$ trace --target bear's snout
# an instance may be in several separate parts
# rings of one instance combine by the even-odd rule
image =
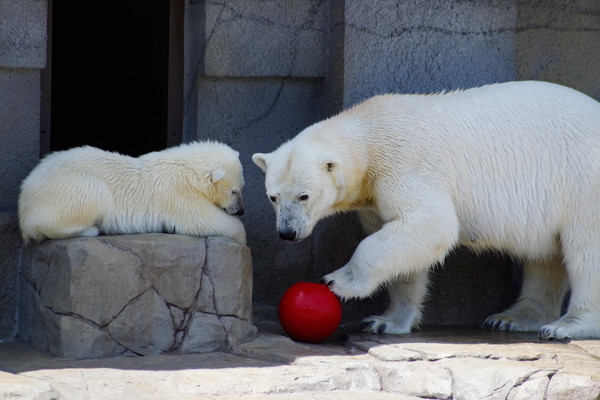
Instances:
[[[244,214],[244,208],[242,207],[236,207],[234,208],[223,208],[224,211],[231,215],[235,215],[240,216]]]
[[[297,233],[293,228],[287,227],[285,227],[279,230],[279,237],[284,240],[287,240],[292,241],[296,239]]]
[[[244,207],[241,198],[238,198],[235,202],[224,208],[223,208],[228,214],[232,215],[236,215],[240,216],[244,214]]]

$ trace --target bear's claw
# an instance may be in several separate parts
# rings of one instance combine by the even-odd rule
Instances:
[[[359,331],[364,333],[369,332],[371,331],[371,327],[372,327],[375,321],[371,320],[371,321],[362,321],[359,327]]]
[[[359,326],[359,331],[362,333],[378,334],[380,335],[385,333],[388,326],[387,323],[373,319],[371,320],[363,320]]]
[[[506,330],[506,326],[502,320],[498,319],[487,318],[485,321],[482,325],[482,328],[491,331],[499,330],[498,331]]]
[[[325,278],[321,278],[321,280],[319,282],[322,284],[324,284],[330,287],[334,285],[335,281],[333,280],[329,280],[328,282]]]

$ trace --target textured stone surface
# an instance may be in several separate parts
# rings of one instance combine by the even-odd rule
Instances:
[[[46,63],[46,24],[47,0],[1,0],[0,5],[0,66],[9,67],[24,67],[43,68]]]
[[[139,235],[106,236],[48,241],[29,247],[23,261],[21,297],[21,338],[50,354],[74,358],[104,357],[128,352],[141,355],[150,355],[172,350],[181,352],[226,351],[233,346],[251,339],[257,332],[252,322],[252,267],[249,249],[223,238],[197,238],[179,235],[148,234]]]
[[[12,339],[16,332],[18,285],[18,277],[21,241],[17,217],[17,199],[21,181],[38,160],[39,150],[39,130],[40,86],[39,69],[0,68],[0,271],[0,339]],[[3,8],[12,3],[16,6],[19,1],[0,1],[0,21],[4,19]],[[3,33],[0,27],[0,54],[3,49],[2,45]]]
[[[516,3],[503,1],[462,2],[432,1],[411,1],[399,3],[392,0],[379,1],[375,11],[370,3],[356,1],[346,2],[344,60],[344,75],[345,79],[344,104],[348,106],[373,95],[390,92],[419,93],[470,87],[492,82],[514,80],[514,71]]]
[[[600,63],[600,2],[592,0],[582,0],[559,3],[549,6],[548,2],[536,0],[519,3],[517,25],[516,78],[520,80],[531,79],[561,83],[579,90],[595,98],[600,100],[600,71],[597,67]]]
[[[363,399],[368,400],[391,399],[405,400],[430,399],[525,399],[529,400],[596,399],[600,394],[600,361],[587,351],[592,341],[542,342],[533,334],[514,335],[469,329],[451,330],[429,329],[405,337],[391,336],[358,335],[348,326],[343,326],[338,336],[318,345],[298,343],[278,334],[262,331],[255,339],[233,347],[229,353],[215,352],[196,354],[167,354],[143,357],[121,357],[96,360],[69,360],[53,358],[16,343],[0,344],[0,371],[0,398],[10,393],[29,398],[78,399],[84,398],[137,399],[202,399],[207,398],[230,399]],[[387,356],[388,349],[393,355],[400,347],[419,356],[413,359],[403,359]]]
[[[326,41],[328,9],[328,3],[324,1],[290,0],[267,2],[254,0],[236,0],[227,2],[215,1],[206,1],[206,22],[204,69],[206,76],[277,76],[318,77],[323,76],[326,63]]]
[[[108,326],[108,332],[113,339],[134,353],[144,355],[157,354],[168,350],[173,346],[175,339],[175,328],[173,319],[165,301],[155,290],[151,289],[129,303],[125,308]]]

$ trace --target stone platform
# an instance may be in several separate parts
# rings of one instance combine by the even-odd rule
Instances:
[[[190,353],[228,350],[253,338],[258,333],[252,322],[252,269],[250,249],[224,238],[198,238],[179,235],[156,234],[87,237],[47,241],[27,247],[24,252],[21,271],[19,337],[36,348],[56,356],[76,359],[114,356],[126,354],[149,355],[167,352]]]
[[[126,400],[132,399],[221,400],[261,399],[284,400],[402,400],[437,399],[472,400],[587,400],[598,399],[600,394],[600,341],[581,340],[564,343],[539,341],[535,334],[510,334],[469,329],[430,328],[407,336],[356,335],[355,327],[342,327],[339,333],[323,344],[305,344],[292,341],[280,333],[260,329],[260,333],[254,340],[233,347],[230,352],[216,352],[193,354],[164,354],[142,357],[122,357],[87,360],[68,360],[52,357],[32,349],[21,343],[0,343],[0,398],[72,400],[97,399]]]

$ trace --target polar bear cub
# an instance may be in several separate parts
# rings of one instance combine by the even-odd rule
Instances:
[[[164,150],[146,154],[136,158],[87,146],[54,152],[42,159],[22,184],[18,205],[20,225],[24,241],[63,238],[77,236],[94,236],[100,233],[111,234],[166,232],[198,236],[226,236],[242,244],[246,243],[244,227],[237,216],[243,213],[242,191],[244,183],[242,167],[237,152],[224,144],[215,142],[193,142]]]
[[[273,152],[253,154],[253,160],[265,173],[266,193],[276,211],[276,222],[280,237],[294,242],[308,237],[318,220],[337,212],[356,210],[368,235],[345,266],[323,277],[333,292],[343,298],[362,298],[370,295],[381,285],[387,286],[391,304],[383,315],[365,318],[360,328],[367,332],[405,334],[419,324],[431,266],[441,262],[454,246],[464,245],[477,250],[496,249],[513,255],[524,262],[522,294],[512,307],[487,319],[485,326],[506,331],[539,331],[542,338],[600,338],[600,103],[579,92],[554,84],[530,81],[505,83],[435,95],[379,95],[331,118],[312,125]],[[561,305],[568,288],[572,291],[567,313],[561,317]]]

